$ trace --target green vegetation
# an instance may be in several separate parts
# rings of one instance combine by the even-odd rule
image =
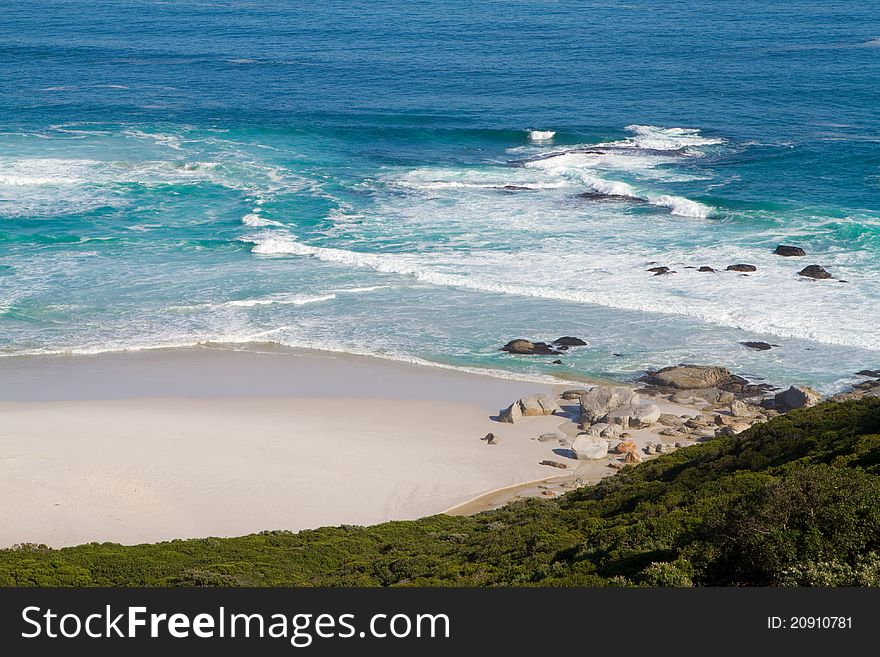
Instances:
[[[55,551],[35,545],[0,551],[0,585],[245,586],[306,585],[380,586],[395,585],[544,585],[585,586],[794,585],[857,586],[880,584],[880,398],[864,398],[790,413],[738,436],[712,440],[627,469],[595,486],[576,490],[556,500],[528,500],[469,518],[437,516],[411,522],[392,522],[368,528],[352,527],[326,528],[299,533],[271,532],[230,539],[185,540],[129,547],[98,543]]]

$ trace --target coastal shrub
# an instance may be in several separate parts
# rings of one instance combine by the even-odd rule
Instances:
[[[56,550],[30,545],[0,551],[0,585],[15,586],[684,586],[719,585],[880,586],[880,398],[867,398],[794,411],[738,435],[711,440],[624,470],[594,486],[580,488],[554,500],[528,499],[471,517],[438,516],[366,527],[343,526],[301,532],[269,531],[243,537],[182,540],[135,546],[96,543]]]

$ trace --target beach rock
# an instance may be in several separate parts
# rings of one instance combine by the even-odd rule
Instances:
[[[725,368],[716,366],[705,366],[684,364],[664,368],[656,372],[650,372],[642,379],[652,384],[672,388],[688,390],[711,388],[730,381],[731,372]]]
[[[880,378],[880,369],[876,370],[870,370],[866,369],[860,371],[855,374],[858,376],[863,376],[875,378]]]
[[[651,443],[646,446],[644,450],[646,454],[651,455],[656,454],[656,449],[655,444]]]
[[[485,442],[489,445],[494,445],[498,443],[498,439],[497,438],[494,434],[490,432],[484,437],[480,440],[487,441]]]
[[[809,387],[793,386],[787,390],[776,394],[774,398],[777,405],[790,409],[796,409],[814,406],[821,401],[821,394]]]
[[[593,436],[601,436],[602,432],[608,429],[611,425],[604,423],[596,423],[584,428],[586,433]]]
[[[746,272],[753,272],[757,270],[756,266],[749,264],[735,264],[733,265],[729,265],[726,269],[727,271]]]
[[[576,337],[564,336],[559,338],[553,342],[554,345],[568,347],[585,346],[588,344],[583,340]]]
[[[629,405],[620,407],[608,413],[602,420],[609,424],[619,425],[623,428],[642,428],[647,427],[657,422],[661,414],[659,407],[653,404],[646,406],[635,406]]]
[[[729,409],[732,416],[735,417],[744,417],[749,416],[753,414],[750,409],[748,405],[743,402],[738,400],[734,400],[730,405]]]
[[[801,257],[806,255],[806,252],[801,247],[786,245],[778,245],[774,251],[774,254],[786,257]]]
[[[690,428],[694,428],[696,429],[705,427],[709,424],[707,420],[702,416],[695,416],[685,421],[685,426]]]
[[[758,341],[746,341],[739,343],[742,345],[755,350],[762,351],[771,349],[774,346],[766,342]]]
[[[538,442],[543,442],[558,441],[565,437],[559,433],[544,433],[537,437]]]
[[[580,398],[580,409],[581,415],[580,420],[583,425],[591,424],[599,420],[613,410],[623,405],[638,405],[640,396],[633,390],[622,386],[593,386],[588,393]]]
[[[499,414],[498,420],[501,422],[511,423],[515,423],[525,417],[551,415],[559,409],[555,401],[546,395],[534,395],[520,399],[513,403]]]
[[[500,349],[511,354],[524,355],[559,355],[561,352],[553,348],[552,346],[542,342],[538,342],[534,343],[525,339],[516,339],[509,342]]]
[[[635,464],[644,462],[641,455],[634,451],[632,452],[627,452],[624,458],[624,463],[631,464]]]
[[[688,446],[687,443],[683,442],[676,442],[674,446],[678,449],[684,448]]]
[[[658,432],[658,435],[672,437],[679,437],[683,434],[680,431],[674,428],[667,428]]]
[[[614,469],[620,469],[623,467],[621,463],[613,461],[608,463],[607,467]]]
[[[606,440],[599,437],[587,434],[580,434],[574,440],[571,445],[572,450],[578,459],[587,460],[596,460],[606,458],[608,451],[608,444]]]
[[[810,265],[798,272],[798,276],[807,277],[813,279],[833,279],[832,275],[822,267],[818,265]]]
[[[702,266],[697,269],[698,272],[709,273],[713,273],[717,271],[713,268],[709,266]]]
[[[613,449],[614,452],[618,454],[623,454],[631,452],[635,452],[637,450],[637,446],[635,442],[630,440],[626,440],[618,443]]]
[[[684,419],[676,415],[672,414],[664,413],[658,418],[658,422],[663,425],[669,427],[681,427],[684,423]]]
[[[566,464],[556,461],[547,459],[549,460],[544,460],[539,463],[539,465],[543,465],[561,469],[568,469],[568,466]]]
[[[716,436],[724,436],[737,435],[750,428],[751,425],[744,423],[735,423],[730,425],[722,427],[716,431]]]
[[[588,391],[585,389],[575,389],[571,390],[566,390],[560,395],[562,399],[571,401],[580,399],[584,395],[586,395]]]

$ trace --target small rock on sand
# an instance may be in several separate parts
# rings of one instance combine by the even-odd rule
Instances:
[[[561,469],[568,469],[567,465],[560,462],[547,459],[549,460],[543,460],[538,464],[556,468]]]

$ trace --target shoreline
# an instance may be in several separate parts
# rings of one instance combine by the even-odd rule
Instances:
[[[89,356],[33,356],[0,359],[0,491],[6,503],[0,511],[0,548],[20,543],[41,543],[58,547],[97,541],[136,544],[183,538],[241,535],[269,530],[297,531],[341,524],[367,525],[439,514],[468,515],[495,508],[520,497],[555,497],[575,487],[593,484],[627,464],[716,436],[739,432],[773,412],[751,406],[747,419],[730,413],[732,393],[668,390],[639,387],[642,407],[655,406],[658,419],[602,437],[609,449],[607,456],[578,458],[571,445],[580,432],[582,404],[570,381],[550,385],[364,356],[300,350],[272,351],[200,348],[107,353]],[[499,420],[504,408],[536,393],[549,395],[560,406],[551,413],[507,423]],[[619,441],[630,441],[634,456],[610,448]],[[490,432],[498,439],[493,445],[482,439]]]

